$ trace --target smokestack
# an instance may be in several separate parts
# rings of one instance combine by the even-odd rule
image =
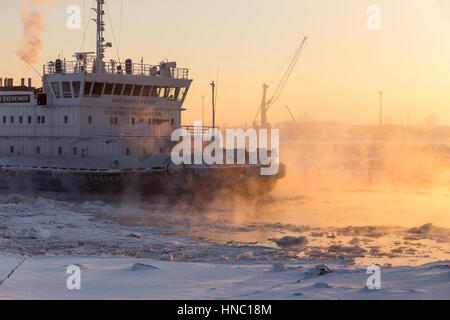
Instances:
[[[25,85],[25,79],[23,78],[21,78],[21,86],[24,87]]]
[[[32,79],[30,78],[28,78],[28,87],[32,87]]]

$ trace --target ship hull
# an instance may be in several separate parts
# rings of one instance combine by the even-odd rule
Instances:
[[[28,170],[0,169],[0,188],[12,192],[19,192],[25,190],[73,192],[92,192],[111,193],[134,192],[142,194],[163,194],[167,193],[178,194],[190,194],[200,192],[214,193],[228,191],[246,196],[251,195],[263,195],[272,191],[278,180],[284,176],[285,166],[281,166],[279,174],[272,176],[262,176],[258,174],[259,167],[207,168],[197,168],[188,166],[174,172],[168,168],[150,172],[65,172],[49,170]]]

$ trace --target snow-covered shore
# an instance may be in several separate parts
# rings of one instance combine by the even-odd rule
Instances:
[[[184,206],[173,209],[156,202],[121,203],[86,200],[73,201],[55,200],[43,197],[9,195],[0,198],[0,299],[263,299],[450,299],[449,229],[427,224],[415,228],[382,226],[316,227],[252,219],[233,221],[221,215],[221,210],[196,215],[187,213]],[[66,286],[68,265],[79,265],[81,272],[81,290],[68,290]],[[369,276],[366,265],[379,264],[381,268],[381,290],[369,290],[366,285]],[[216,234],[216,239],[201,235]]]
[[[369,290],[366,285],[369,275],[363,266],[346,266],[336,261],[327,262],[326,266],[309,263],[297,264],[256,265],[168,262],[145,259],[69,256],[61,257],[42,256],[25,258],[18,255],[0,255],[0,299],[189,299],[262,299],[431,299],[450,299],[450,262],[438,262],[417,267],[381,267],[381,290]],[[66,272],[69,265],[78,265],[81,270],[81,289],[67,290],[66,281],[69,276]]]

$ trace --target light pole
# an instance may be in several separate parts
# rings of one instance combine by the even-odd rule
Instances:
[[[212,88],[212,121],[213,129],[215,129],[215,89],[216,85],[214,81],[213,80],[211,84]]]

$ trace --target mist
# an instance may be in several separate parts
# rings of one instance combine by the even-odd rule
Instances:
[[[267,195],[251,196],[240,193],[238,185],[233,192],[205,193],[189,199],[188,205],[183,197],[172,203],[174,210],[192,215],[207,217],[213,220],[226,221],[233,228],[255,223],[281,223],[287,225],[321,227],[372,226],[388,226],[415,227],[431,223],[438,226],[450,227],[450,218],[447,213],[450,203],[450,170],[448,144],[450,137],[450,130],[445,127],[358,126],[323,122],[303,122],[292,128],[281,129],[280,154],[280,162],[286,165],[286,177],[280,180],[273,191]]]
[[[430,222],[441,225],[450,226],[450,220],[445,211],[450,205],[448,198],[450,190],[450,172],[448,144],[450,130],[445,127],[427,128],[423,127],[377,126],[353,126],[336,123],[305,123],[299,125],[298,130],[285,134],[282,144],[280,161],[287,165],[287,176],[277,186],[272,195],[281,199],[298,198],[297,208],[293,208],[292,201],[285,201],[285,209],[281,206],[277,206],[277,212],[287,211],[286,216],[289,220],[320,225],[395,225],[408,226]]]

